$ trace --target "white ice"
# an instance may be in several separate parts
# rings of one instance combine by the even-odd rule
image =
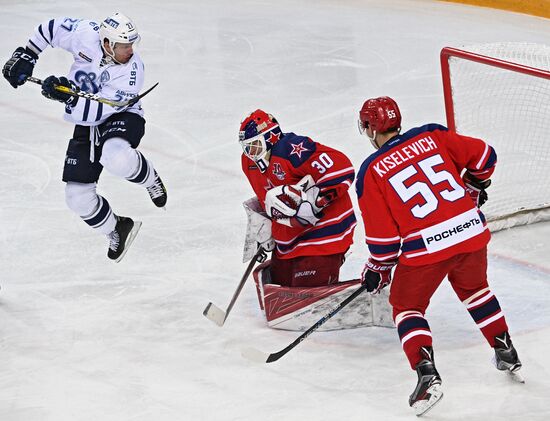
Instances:
[[[169,190],[167,212],[154,208],[144,190],[103,173],[99,188],[117,212],[143,221],[141,232],[123,261],[116,265],[105,258],[107,243],[66,208],[61,177],[65,148],[73,128],[61,119],[62,105],[43,99],[37,86],[28,84],[16,90],[0,80],[0,244],[0,421],[290,420],[409,420],[415,418],[406,401],[416,382],[393,329],[371,328],[315,334],[275,364],[259,366],[242,359],[239,349],[251,345],[272,353],[294,340],[296,333],[269,330],[262,320],[252,284],[247,284],[224,328],[218,328],[201,315],[209,300],[226,307],[244,269],[241,259],[246,217],[241,203],[253,194],[241,173],[237,129],[244,115],[259,107],[277,116],[284,130],[304,134],[346,152],[357,167],[372,150],[355,126],[358,109],[366,97],[390,94],[401,104],[405,128],[428,122],[445,123],[438,55],[442,47],[501,41],[547,42],[550,36],[548,19],[429,0],[302,0],[162,1],[2,0],[0,18],[0,56],[4,62],[17,46],[24,45],[36,24],[60,15],[100,19],[118,9],[136,20],[142,36],[140,48],[147,70],[146,87],[159,80],[160,86],[144,100],[148,130],[140,148],[155,163]],[[435,295],[427,315],[433,331],[437,365],[443,378],[445,398],[426,418],[437,420],[549,420],[550,376],[550,282],[550,224],[540,224],[495,234],[490,249],[490,279],[506,315],[524,366],[525,385],[514,384],[490,364],[492,352],[446,283]],[[66,72],[71,58],[63,51],[46,51],[35,68],[36,77]],[[362,226],[357,227],[352,256],[344,268],[345,277],[356,277],[366,256]]]

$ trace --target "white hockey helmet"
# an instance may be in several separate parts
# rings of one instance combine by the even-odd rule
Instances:
[[[111,50],[114,51],[115,43],[122,43],[126,44],[139,42],[140,38],[137,27],[130,18],[118,12],[106,18],[101,24],[99,30],[99,34],[102,47],[105,39],[108,40]],[[110,54],[106,51],[107,54],[113,58],[114,53]]]

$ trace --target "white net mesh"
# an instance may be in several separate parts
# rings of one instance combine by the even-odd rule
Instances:
[[[536,212],[537,217],[525,215],[527,210],[543,209],[550,206],[550,80],[451,56],[449,63],[456,129],[458,133],[484,139],[495,148],[498,158],[497,168],[492,178],[493,183],[489,190],[489,200],[482,209],[490,222],[513,216],[511,220],[492,224],[492,230],[524,223],[536,222],[550,213],[542,211]],[[544,70],[550,71],[550,46],[520,43],[496,43],[464,47],[460,49],[483,55]]]

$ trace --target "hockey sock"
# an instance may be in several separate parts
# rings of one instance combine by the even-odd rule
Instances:
[[[94,212],[86,216],[81,216],[85,223],[91,227],[106,235],[110,233],[115,229],[116,223],[116,218],[107,200],[101,196],[98,195],[98,206]]]
[[[496,345],[494,337],[503,332],[507,332],[508,330],[504,315],[497,299],[489,288],[485,288],[473,294],[463,302],[471,316],[492,348]]]
[[[414,371],[416,366],[423,358],[421,351],[422,347],[432,347],[432,334],[428,323],[421,312],[413,311],[405,311],[395,315],[395,321],[399,337],[404,351],[409,361],[411,367]]]
[[[145,187],[149,187],[153,185],[155,181],[155,172],[153,166],[138,150],[135,151],[138,156],[138,165],[134,173],[129,177],[127,177],[127,180],[133,183],[139,184]]]

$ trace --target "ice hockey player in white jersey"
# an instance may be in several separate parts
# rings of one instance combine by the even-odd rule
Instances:
[[[144,65],[134,48],[140,38],[136,25],[127,17],[120,13],[115,13],[99,24],[93,21],[66,17],[52,19],[37,26],[25,47],[18,47],[2,69],[3,75],[14,88],[23,85],[31,74],[40,54],[48,47],[64,49],[73,55],[74,61],[66,76],[51,76],[45,79],[42,85],[42,93],[46,98],[62,102],[65,106],[64,119],[76,125],[67,149],[62,180],[66,183],[65,194],[67,206],[82,218],[89,226],[108,237],[109,243],[108,257],[118,262],[122,259],[140,227],[141,222],[115,214],[107,200],[96,192],[97,183],[104,167],[111,173],[144,187],[157,207],[164,207],[167,201],[166,189],[153,165],[137,148],[144,134],[145,122],[140,101],[124,108],[115,107],[60,91],[56,87],[62,86],[95,94],[110,100],[123,101],[136,97],[142,88],[144,79]]]

